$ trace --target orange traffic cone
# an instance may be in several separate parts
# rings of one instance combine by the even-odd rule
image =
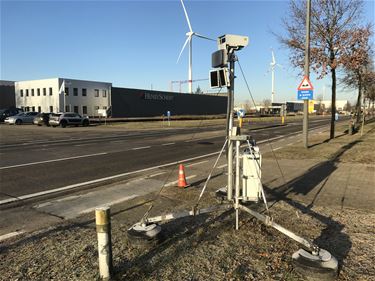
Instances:
[[[181,163],[179,167],[178,183],[178,187],[181,188],[186,188],[188,185],[186,181],[185,173],[184,171],[184,167]]]

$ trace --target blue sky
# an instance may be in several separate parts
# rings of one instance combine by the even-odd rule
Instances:
[[[169,90],[171,80],[186,80],[188,73],[188,47],[177,65],[176,60],[184,42],[188,28],[180,1],[7,1],[1,0],[1,80],[24,80],[59,77],[112,82],[113,86],[161,90]],[[275,93],[275,101],[295,100],[297,87],[302,77],[288,64],[288,52],[282,49],[271,31],[282,34],[281,18],[287,13],[288,1],[199,1],[185,0],[184,2],[194,31],[212,38],[228,33],[249,36],[250,42],[248,47],[237,53],[256,102],[271,98],[271,73],[266,74],[271,60],[271,46],[274,50],[277,62],[285,67],[276,70]],[[217,50],[217,43],[197,38],[193,38],[193,79],[207,78],[211,65],[211,53]],[[250,99],[238,66],[235,93],[236,101]],[[310,78],[315,88],[314,95],[322,94],[324,85],[326,89],[325,99],[330,97],[330,79],[316,80],[314,76]],[[365,2],[364,22],[374,22],[374,0]],[[355,100],[355,92],[339,89],[338,98]],[[198,85],[204,90],[208,90],[208,80],[193,84],[194,90]],[[182,89],[187,91],[186,83]],[[178,85],[173,87],[178,92]]]

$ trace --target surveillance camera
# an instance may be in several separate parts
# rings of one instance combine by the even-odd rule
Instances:
[[[242,48],[247,46],[249,41],[249,39],[247,36],[243,36],[230,34],[226,34],[221,36],[217,38],[218,44],[219,51],[221,49],[226,49],[227,47],[232,48],[237,50],[242,49]]]

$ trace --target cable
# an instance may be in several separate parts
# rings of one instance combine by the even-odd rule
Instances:
[[[154,197],[151,201],[151,205],[150,206],[143,216],[141,220],[142,221],[148,220],[147,219],[147,218],[154,205],[155,200],[159,197],[164,188],[166,183],[169,179],[172,173],[175,169],[175,167],[172,167],[159,191]],[[198,131],[203,125],[203,119],[201,119],[198,125]],[[191,137],[190,140],[190,141],[194,139],[197,132],[194,132]],[[205,187],[204,187],[203,191],[197,202],[197,206],[199,203],[200,197],[202,196],[204,191]],[[211,174],[210,174],[205,186],[207,185],[209,180],[211,176]],[[221,92],[222,88],[220,88],[216,95],[217,95]],[[218,162],[216,162],[211,172],[212,174],[212,172],[215,167],[217,163]],[[219,156],[220,156],[223,150],[224,149],[222,149]],[[227,143],[227,139],[226,138],[225,144]],[[222,147],[225,148],[225,145]]]
[[[272,146],[269,140],[270,139],[270,135],[268,133],[268,136],[267,141],[271,149],[272,153],[273,156],[277,164],[277,165],[282,177],[284,185],[286,185],[286,180],[283,172],[278,161]],[[239,66],[244,80],[251,98],[254,104],[255,109],[256,109],[256,105],[253,97],[249,86],[247,81],[240,63],[238,58],[237,56],[237,61]],[[300,218],[297,210],[296,213],[296,214],[298,218]],[[296,207],[294,204],[293,202],[294,207]],[[267,209],[268,211],[268,208]]]
[[[255,102],[249,86],[247,80],[245,76],[239,60],[237,55],[237,61],[241,71],[243,77],[249,93],[251,98],[254,105],[255,110],[256,108],[256,104]]]
[[[203,188],[198,198],[195,208],[197,208],[201,198],[203,196],[203,192],[204,193],[209,181],[210,181],[212,174],[225,148],[228,141],[228,139],[227,137],[222,148],[212,168],[208,177],[207,178]]]

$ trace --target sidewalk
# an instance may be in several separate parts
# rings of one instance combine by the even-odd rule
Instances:
[[[341,268],[338,280],[375,280],[375,270],[373,265],[375,242],[375,200],[375,166],[374,162],[375,124],[370,124],[365,127],[363,138],[358,134],[351,136],[339,134],[346,126],[337,127],[338,138],[327,142],[327,132],[309,137],[311,147],[307,152],[299,142],[290,145],[284,140],[279,143],[283,148],[263,154],[262,179],[270,205],[270,214],[275,221],[304,237],[313,239],[320,246],[330,251],[339,261]],[[163,243],[144,248],[137,247],[128,240],[126,230],[141,218],[152,202],[155,203],[150,216],[185,209],[191,209],[200,193],[215,158],[208,162],[185,169],[188,175],[197,175],[188,181],[192,186],[186,189],[179,189],[172,185],[165,188],[155,201],[155,193],[138,196],[111,207],[112,217],[113,256],[115,269],[114,280],[306,280],[294,271],[291,259],[292,253],[299,248],[297,244],[276,231],[268,228],[244,213],[240,213],[240,230],[234,230],[234,212],[216,213],[162,224],[165,239]],[[95,280],[98,276],[98,269],[95,226],[92,212],[75,219],[63,221],[56,227],[8,240],[0,244],[0,280]],[[202,197],[201,208],[217,203],[212,194],[218,187],[226,186],[225,159],[222,159],[214,173],[206,194]],[[138,185],[121,184],[121,191],[124,196],[131,196],[129,191]],[[153,178],[152,182],[163,183],[166,177],[161,175]],[[137,179],[139,188],[144,192],[145,185]],[[79,198],[72,198],[72,204],[79,205]],[[261,144],[261,151],[266,150],[268,143]],[[263,208],[262,204],[253,207],[259,210]],[[155,185],[151,185],[154,191],[158,191]]]

